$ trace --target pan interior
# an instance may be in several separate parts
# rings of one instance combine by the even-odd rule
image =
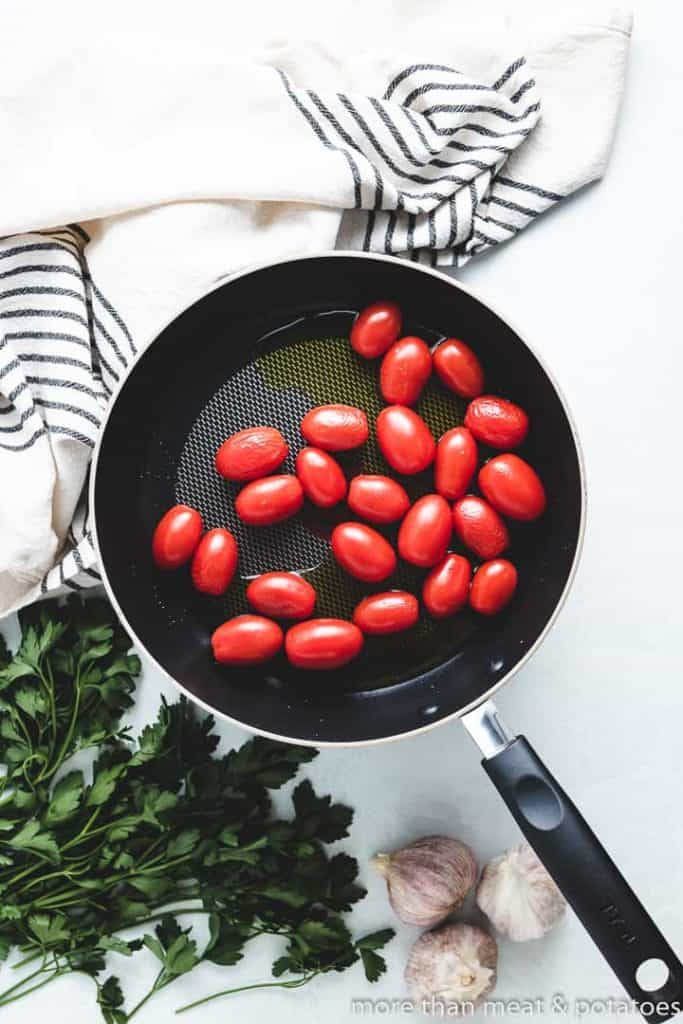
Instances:
[[[175,499],[200,509],[207,527],[228,525],[239,541],[241,582],[232,585],[225,597],[212,603],[212,624],[249,610],[245,597],[246,583],[260,573],[275,570],[298,571],[312,583],[318,594],[316,615],[351,619],[356,604],[367,595],[389,589],[405,589],[419,594],[426,573],[402,562],[390,582],[366,586],[345,573],[331,556],[329,534],[336,523],[355,518],[345,503],[325,512],[307,503],[303,516],[265,529],[245,526],[235,514],[234,501],[240,487],[223,481],[214,471],[213,456],[221,442],[232,433],[251,425],[276,425],[288,442],[290,451],[281,471],[293,473],[296,454],[305,444],[298,429],[302,418],[313,406],[335,402],[358,406],[367,413],[371,429],[370,439],[361,449],[336,455],[348,479],[359,473],[392,473],[376,445],[374,422],[383,405],[378,389],[378,361],[361,359],[350,347],[348,337],[355,311],[337,311],[307,317],[270,334],[257,345],[258,354],[219,386],[192,426],[182,453],[176,476]],[[438,622],[423,614],[416,628],[402,636],[367,638],[363,656],[348,670],[327,675],[328,685],[359,690],[389,685],[424,672],[459,650],[477,625],[476,616],[467,610],[451,620]],[[465,403],[432,378],[416,408],[437,438],[464,419]],[[416,477],[400,478],[413,500],[433,490],[432,470]],[[442,336],[418,323],[405,330],[436,345]],[[306,685],[307,677],[291,671],[283,661],[278,672],[290,682]],[[395,546],[398,527],[378,528]],[[166,585],[161,578],[159,592]]]
[[[404,265],[341,257],[298,261],[250,274],[210,294],[169,326],[143,357],[116,400],[103,440],[95,483],[98,537],[109,584],[127,622],[152,655],[171,676],[206,704],[257,729],[301,739],[342,742],[408,731],[466,706],[496,684],[532,645],[557,603],[573,559],[580,519],[580,479],[573,437],[555,390],[527,347],[485,307],[449,283]],[[487,375],[487,390],[507,395],[529,408],[533,421],[555,429],[555,445],[549,450],[547,430],[533,430],[522,453],[540,470],[549,488],[550,510],[540,523],[513,528],[510,555],[521,575],[514,604],[497,620],[481,620],[469,611],[438,623],[424,615],[410,633],[367,640],[362,656],[346,668],[328,673],[297,673],[281,655],[262,669],[238,670],[217,666],[210,655],[210,634],[226,618],[249,610],[243,593],[249,578],[274,568],[302,572],[318,590],[317,615],[350,618],[355,604],[366,594],[399,587],[419,593],[425,573],[402,563],[390,581],[369,587],[350,578],[333,562],[328,539],[334,524],[353,517],[346,506],[323,512],[307,505],[300,518],[269,528],[246,527],[235,517],[234,500],[238,487],[219,478],[212,464],[217,447],[232,432],[258,424],[280,428],[291,449],[282,471],[292,471],[296,454],[304,445],[298,425],[310,407],[335,401],[359,406],[367,412],[372,434],[364,448],[338,456],[348,478],[359,472],[391,473],[376,445],[373,422],[383,403],[378,391],[378,362],[360,359],[347,340],[354,316],[366,303],[382,297],[395,298],[404,310],[403,334],[417,334],[433,345],[447,335],[461,336],[481,354]],[[176,501],[199,508],[207,527],[228,525],[240,543],[240,574],[224,598],[210,598],[193,591],[188,572],[159,573],[150,562],[149,541],[159,517]],[[463,420],[465,404],[433,377],[416,407],[437,437]],[[433,490],[432,472],[401,480],[413,498]],[[395,543],[397,529],[382,530]]]

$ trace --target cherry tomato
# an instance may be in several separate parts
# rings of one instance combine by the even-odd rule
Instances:
[[[377,418],[376,424],[377,440],[383,456],[394,470],[405,475],[412,475],[423,471],[433,462],[437,445],[425,422],[412,409],[402,405],[391,405],[382,410]]]
[[[475,574],[470,591],[470,603],[473,609],[481,614],[488,615],[494,615],[501,611],[509,602],[512,598],[516,589],[518,578],[517,570],[512,563],[504,559],[498,559],[483,563]]]
[[[444,558],[452,533],[452,519],[450,507],[442,495],[430,494],[417,500],[405,517],[400,527],[398,537],[398,552],[404,560],[422,567],[431,567]]]
[[[423,603],[430,614],[436,618],[444,618],[454,614],[461,610],[468,601],[471,577],[471,567],[469,561],[463,556],[451,553],[432,569],[425,580],[422,592]]]
[[[521,407],[505,399],[489,395],[474,398],[468,407],[464,422],[476,439],[495,448],[513,448],[519,446],[527,436],[529,425],[528,416]]]
[[[472,350],[463,342],[454,338],[449,338],[440,344],[436,349],[433,355],[434,368],[443,384],[461,397],[470,399],[482,394],[484,385],[484,375],[480,362]]]
[[[467,490],[477,467],[478,452],[476,443],[470,431],[464,427],[456,427],[446,432],[438,442],[435,463],[435,487],[438,493],[452,502],[463,496]]]
[[[283,474],[252,481],[241,490],[235,501],[235,509],[238,515],[245,523],[255,526],[264,526],[280,522],[296,514],[303,507],[304,495],[302,487],[296,476]]]
[[[509,546],[509,534],[505,524],[497,512],[484,499],[471,495],[466,495],[453,506],[453,526],[460,540],[481,559],[495,558]]]
[[[356,607],[353,614],[353,622],[367,635],[380,635],[398,632],[410,628],[416,623],[419,616],[419,605],[416,597],[409,592],[396,590],[372,595],[362,600]]]
[[[153,534],[152,549],[154,561],[160,569],[176,569],[191,558],[200,540],[203,528],[202,518],[199,512],[188,506],[179,504],[168,510],[159,522]]]
[[[223,594],[227,589],[235,573],[238,560],[238,546],[233,534],[227,529],[217,528],[208,531],[202,538],[194,554],[191,567],[191,574],[194,586],[198,591],[216,596]]]
[[[479,473],[478,480],[481,491],[497,511],[513,519],[527,521],[536,519],[544,512],[546,505],[546,496],[542,482],[531,466],[515,454],[507,453],[495,457],[483,466]]]
[[[365,413],[358,408],[340,404],[330,404],[311,409],[304,417],[301,423],[301,432],[310,445],[332,452],[349,450],[364,444],[368,437],[368,425]]]
[[[346,479],[340,466],[333,457],[321,449],[310,447],[306,447],[299,452],[296,458],[296,472],[307,498],[318,507],[327,508],[334,506],[346,496],[347,487]]]
[[[386,476],[378,475],[358,475],[351,480],[348,495],[348,505],[354,513],[371,522],[382,524],[394,522],[402,518],[410,507],[410,499],[404,488],[396,481]]]
[[[235,433],[224,442],[218,450],[215,459],[216,469],[221,476],[227,479],[239,481],[249,481],[265,476],[277,468],[287,456],[289,449],[285,439],[277,429],[270,427],[252,427]]]
[[[413,405],[418,399],[431,374],[432,368],[432,357],[430,349],[420,337],[407,336],[396,342],[385,355],[380,368],[380,390],[385,401],[392,404]]]
[[[272,658],[281,648],[283,641],[283,632],[278,624],[260,616],[248,614],[243,614],[226,621],[214,631],[211,640],[215,660],[222,664],[239,665],[257,664]]]
[[[363,634],[355,624],[344,620],[332,618],[318,618],[297,624],[288,630],[285,640],[285,650],[290,663],[295,667],[308,670],[334,669],[345,665],[359,654],[363,645]]]
[[[402,317],[399,307],[393,302],[384,301],[375,303],[363,309],[354,322],[350,334],[350,342],[352,347],[357,353],[365,358],[370,359],[383,355],[396,340],[400,333],[402,325]]]
[[[344,522],[335,527],[331,535],[331,547],[336,560],[353,577],[366,582],[380,582],[392,574],[396,567],[396,555],[390,544],[380,533],[364,524],[355,522]]]
[[[273,571],[260,575],[251,581],[246,590],[246,597],[250,604],[261,614],[275,619],[306,619],[313,613],[317,597],[314,587],[297,573]]]

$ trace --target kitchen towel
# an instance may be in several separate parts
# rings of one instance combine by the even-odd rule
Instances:
[[[631,23],[628,13],[592,4],[587,15],[487,13],[487,19],[443,20],[444,5],[395,0],[381,46],[356,54],[342,40],[275,45],[248,58],[218,52],[210,42],[141,49],[126,35],[89,40],[86,48],[65,32],[59,46],[47,29],[33,31],[31,48],[12,46],[12,33],[27,29],[21,15],[5,26],[0,74],[0,134],[7,149],[0,176],[0,532],[0,614],[59,588],[78,589],[100,582],[83,490],[104,407],[138,351],[191,298],[240,267],[286,255],[333,248],[367,249],[441,266],[458,265],[513,236],[550,206],[604,173],[621,98]]]

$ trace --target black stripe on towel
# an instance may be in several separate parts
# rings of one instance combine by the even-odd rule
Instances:
[[[338,134],[349,147],[358,151],[358,148],[354,140],[348,134],[338,120],[326,106],[318,95],[308,89],[307,94],[320,112],[327,119]],[[384,184],[377,168],[365,157],[363,157],[367,162],[373,174],[375,181],[375,192],[374,209],[378,210],[382,208],[384,192]]]
[[[412,106],[416,99],[427,94],[431,91],[482,91],[491,92],[490,87],[483,84],[477,83],[447,82],[442,83],[436,82],[429,82],[417,87],[402,100],[402,105],[406,107]]]
[[[538,216],[542,211],[538,211],[528,207],[523,206],[495,195],[491,195],[488,199],[489,204],[499,205],[507,209],[524,214],[525,216],[534,217]]]
[[[80,280],[82,277],[81,273],[73,267],[56,264],[25,264],[0,273],[0,280],[28,273],[64,273],[72,275]]]
[[[38,439],[46,434],[46,429],[44,425],[34,432],[34,434],[26,441],[17,445],[13,445],[2,443],[0,443],[0,449],[4,450],[17,452],[26,450],[31,447]]]
[[[415,64],[404,69],[394,77],[385,93],[385,99],[390,99],[393,93],[400,84],[407,78],[413,74],[420,71],[433,71],[457,74],[457,69],[449,66],[438,64]]]
[[[29,353],[23,352],[19,354],[19,359],[23,362],[40,363],[69,366],[91,372],[92,368],[91,364],[71,357],[42,353]]]
[[[26,379],[27,383],[48,386],[61,387],[87,394],[98,402],[100,397],[93,389],[79,382],[40,376],[27,375]]]
[[[507,177],[502,176],[498,176],[497,181],[502,185],[533,193],[541,197],[557,202],[565,198],[565,195],[541,188],[532,184],[516,181]]]
[[[102,293],[90,276],[89,281],[93,291],[99,301],[109,314],[124,334],[130,346],[131,352],[134,356],[138,353],[129,330],[124,320]]]
[[[0,252],[0,259],[7,258],[27,252],[38,251],[71,252],[64,245],[56,242],[46,242],[44,243],[28,243],[15,246]]]
[[[491,88],[496,91],[500,89],[512,76],[518,70],[526,64],[526,59],[522,57],[515,60],[503,73],[497,81],[493,84]]]
[[[342,147],[336,147],[329,140],[317,120],[305,106],[299,100],[291,86],[287,77],[281,70],[277,71],[291,100],[306,119],[316,135],[326,148],[343,153],[349,165],[354,183],[354,207],[358,209],[362,208],[361,179],[358,168],[351,154]]]
[[[435,179],[425,177],[400,168],[387,153],[360,112],[356,109],[348,97],[338,93],[339,100],[354,119],[376,151],[388,167],[400,177],[418,184],[432,185],[439,181],[446,181],[462,185],[467,183],[467,179],[451,175],[445,175]],[[400,195],[416,198],[425,197],[429,194],[418,194],[410,193],[400,190]],[[442,201],[447,197],[447,193],[431,193],[434,197]]]
[[[28,309],[8,310],[0,311],[0,319],[9,319],[23,317],[29,317],[67,319],[77,322],[88,328],[88,323],[86,319],[78,314],[72,312],[59,309],[40,309],[26,308]]]
[[[96,416],[86,409],[67,403],[50,400],[39,397],[34,399],[35,404],[43,408],[68,412],[82,417],[98,428],[101,423],[100,418]]]
[[[85,303],[84,295],[80,292],[70,289],[53,286],[28,286],[23,288],[16,288],[3,291],[0,291],[0,300],[14,297],[30,295],[42,295],[46,294],[69,297]]]
[[[77,335],[63,332],[20,331],[5,334],[6,340],[43,340],[66,341],[73,343],[90,350],[90,345],[87,340]]]
[[[435,114],[446,113],[478,113],[491,114],[511,123],[517,123],[526,119],[529,115],[540,109],[540,101],[530,105],[522,112],[518,114],[513,114],[502,109],[485,105],[469,104],[452,105],[448,104],[437,104],[422,111],[423,116],[429,118]]]
[[[59,425],[50,425],[49,430],[49,434],[57,434],[66,436],[78,441],[90,448],[94,448],[95,443],[93,439],[71,428]]]
[[[24,410],[20,415],[18,422],[10,425],[0,425],[0,434],[8,434],[15,433],[21,430],[28,419],[32,416],[37,414],[35,409],[32,407]],[[2,410],[5,412],[15,411],[11,408],[7,410]]]

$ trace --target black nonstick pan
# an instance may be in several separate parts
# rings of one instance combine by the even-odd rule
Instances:
[[[654,1022],[667,1020],[682,1008],[683,966],[576,809],[523,737],[507,733],[489,697],[533,654],[554,620],[573,578],[584,528],[585,492],[579,444],[562,396],[536,355],[503,319],[454,280],[417,265],[382,256],[336,253],[272,264],[234,277],[199,300],[174,320],[142,354],[113,400],[95,456],[90,488],[97,545],[107,592],[136,641],[180,688],[211,712],[260,733],[291,742],[327,745],[363,744],[410,735],[459,716],[483,753],[483,766],[518,823],[643,1015]],[[359,309],[380,298],[397,300],[404,313],[404,333],[417,334],[435,343],[445,336],[462,336],[480,356],[487,374],[487,391],[507,395],[528,410],[533,427],[521,453],[538,469],[550,497],[547,512],[537,524],[514,529],[510,556],[519,570],[520,586],[512,603],[499,618],[484,621],[467,612],[438,624],[422,619],[410,634],[368,640],[360,660],[332,673],[304,673],[288,666],[283,655],[256,669],[221,668],[212,659],[209,637],[227,617],[245,610],[244,581],[265,570],[284,569],[305,573],[319,592],[317,615],[349,618],[355,603],[371,589],[346,577],[331,560],[328,539],[332,526],[350,513],[306,509],[300,518],[264,530],[241,525],[233,511],[234,492],[213,470],[216,447],[232,432],[254,424],[278,426],[290,444],[289,469],[302,442],[297,426],[307,410],[322,403],[340,402],[364,407],[371,423],[382,405],[377,389],[377,366],[355,356],[347,342],[351,324]],[[241,581],[222,599],[196,594],[186,572],[160,573],[152,562],[149,542],[162,513],[179,501],[200,509],[207,527],[228,525],[239,539]],[[462,420],[464,406],[434,379],[417,405],[436,437]],[[387,471],[372,436],[363,450],[342,457],[347,473]],[[390,586],[417,588],[420,574],[401,566]],[[414,497],[433,489],[428,475],[403,481]],[[644,976],[661,960],[655,991]]]

